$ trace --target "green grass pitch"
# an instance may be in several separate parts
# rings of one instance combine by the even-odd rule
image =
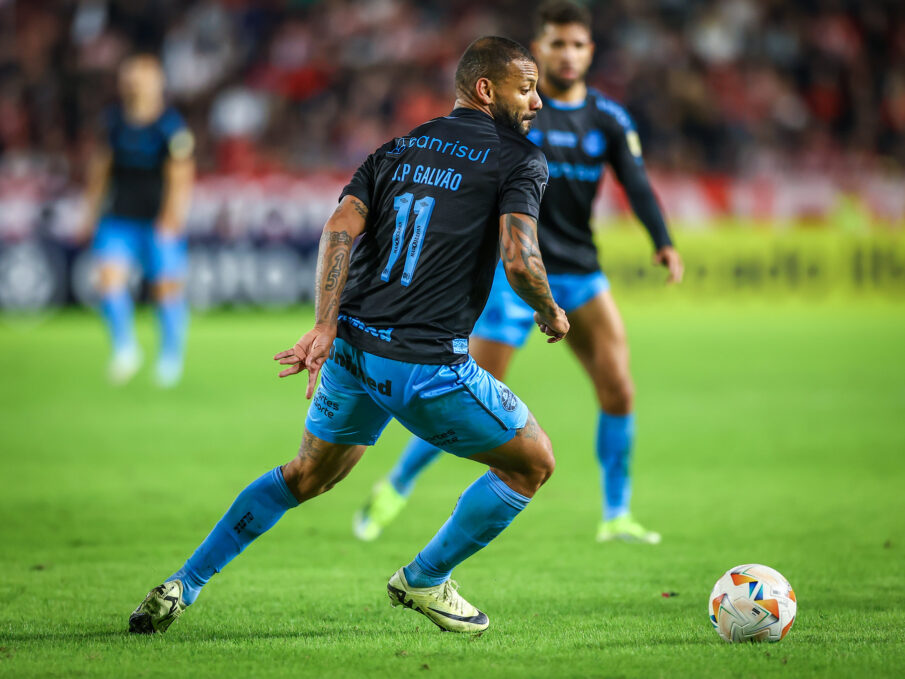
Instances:
[[[654,302],[623,301],[638,388],[634,507],[637,517],[665,535],[660,547],[594,544],[600,492],[592,448],[596,410],[590,388],[564,346],[546,346],[538,335],[517,358],[508,381],[532,408],[555,443],[558,471],[508,532],[454,573],[463,593],[491,616],[491,630],[477,638],[440,633],[420,615],[388,606],[384,583],[392,572],[411,558],[450,513],[458,493],[483,471],[480,466],[448,456],[428,470],[403,517],[375,544],[358,544],[351,535],[351,515],[408,437],[395,423],[347,480],[330,493],[292,512],[219,575],[168,634],[135,638],[125,633],[127,616],[148,590],[179,566],[246,483],[295,454],[306,409],[303,380],[279,381],[270,357],[309,327],[310,311],[218,314],[193,318],[187,379],[176,391],[156,391],[145,372],[119,391],[102,381],[106,346],[98,320],[72,311],[30,327],[0,322],[0,677],[169,676],[727,677],[902,676],[905,672],[905,315],[901,306],[861,301],[765,304],[694,303],[671,295]],[[707,594],[724,569],[746,562],[763,562],[785,573],[798,594],[799,616],[789,636],[781,644],[737,646],[721,642],[707,619]],[[141,336],[149,353],[154,348],[151,318],[140,317]]]

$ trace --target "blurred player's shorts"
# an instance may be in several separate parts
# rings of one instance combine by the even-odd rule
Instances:
[[[534,310],[514,292],[506,279],[505,271],[501,263],[497,267],[488,301],[474,328],[473,336],[509,345],[518,348],[524,345],[531,331],[536,327],[533,320]],[[609,290],[609,281],[601,271],[587,274],[549,274],[548,279],[555,302],[569,313],[582,306],[602,292]]]
[[[354,445],[373,445],[393,416],[414,434],[448,452],[464,457],[497,447],[510,440],[527,421],[528,409],[510,389],[479,366],[470,356],[466,362],[455,365],[430,365],[401,362],[367,353],[340,339],[336,339],[330,357],[322,369],[320,385],[309,408],[306,425],[309,432],[327,442]]]
[[[92,248],[95,259],[101,264],[109,263],[127,266],[140,265],[148,279],[184,279],[187,273],[188,263],[188,252],[185,238],[162,234],[154,228],[153,221],[123,218],[114,216],[105,216],[100,220]]]

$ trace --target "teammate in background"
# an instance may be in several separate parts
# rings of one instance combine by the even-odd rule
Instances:
[[[550,341],[559,341],[570,329],[565,313],[553,300],[537,244],[536,219],[548,171],[542,152],[524,138],[541,103],[536,91],[537,68],[529,52],[519,44],[499,36],[475,40],[456,67],[456,108],[448,115],[422,124],[405,137],[387,143],[366,159],[343,191],[340,204],[323,229],[318,256],[315,326],[293,347],[274,356],[285,368],[281,378],[308,370],[307,398],[311,398],[321,368],[321,383],[309,408],[300,452],[294,460],[263,475],[242,491],[217,525],[180,570],[151,592],[130,617],[130,631],[144,633],[165,630],[197,596],[208,580],[288,510],[328,490],[347,475],[369,445],[373,445],[393,415],[416,435],[442,444],[448,451],[491,467],[462,493],[451,516],[423,551],[390,578],[387,589],[392,605],[413,608],[447,631],[475,632],[488,628],[488,617],[465,600],[449,578],[454,567],[489,543],[516,517],[554,470],[551,443],[523,403],[507,387],[477,365],[468,353],[469,336],[488,296],[499,254],[511,286],[535,312],[534,319]]]
[[[178,113],[164,102],[164,75],[156,57],[143,54],[128,58],[119,69],[120,104],[109,109],[106,116],[106,141],[90,162],[87,190],[88,209],[82,234],[87,239],[94,232],[93,250],[100,269],[101,310],[113,343],[108,377],[116,384],[126,383],[139,369],[143,358],[134,333],[132,298],[127,286],[130,267],[138,263],[151,283],[160,327],[160,344],[156,372],[157,383],[165,388],[177,384],[182,374],[187,318],[184,284],[187,271],[187,252],[183,226],[189,205],[194,176],[193,137]]]
[[[668,268],[670,283],[682,280],[683,264],[672,243],[643,165],[639,138],[626,109],[586,86],[585,77],[592,60],[591,16],[585,7],[559,0],[542,4],[537,13],[535,40],[531,46],[540,70],[539,88],[544,105],[528,138],[543,149],[549,164],[550,178],[538,219],[539,241],[555,301],[566,310],[572,328],[567,342],[594,385],[599,406],[596,453],[602,470],[603,516],[597,532],[597,541],[622,540],[657,544],[661,535],[642,527],[631,515],[629,465],[634,433],[633,384],[629,368],[629,355],[623,323],[600,265],[590,225],[592,206],[604,167],[608,163],[626,192],[635,213],[650,235],[655,248],[654,263]],[[487,305],[475,328],[470,350],[476,362],[499,379],[503,379],[514,353],[527,340],[532,313],[507,284],[503,271],[498,268]],[[374,540],[403,508],[419,474],[440,454],[443,444],[413,438],[387,478],[379,482],[353,524],[356,536],[363,540]]]

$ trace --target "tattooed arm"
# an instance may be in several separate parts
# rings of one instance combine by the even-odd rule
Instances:
[[[553,299],[538,244],[535,220],[527,215],[516,213],[510,213],[500,216],[500,244],[501,256],[508,281],[515,292],[536,311],[535,319],[542,331],[550,337],[550,343],[563,339],[570,326],[564,312]]]
[[[327,222],[320,240],[315,287],[315,327],[300,338],[293,348],[278,353],[274,358],[282,365],[289,365],[278,376],[285,377],[308,370],[307,398],[311,398],[320,368],[327,359],[335,337],[340,298],[348,276],[351,249],[354,239],[365,230],[368,208],[361,200],[350,195],[346,195]]]

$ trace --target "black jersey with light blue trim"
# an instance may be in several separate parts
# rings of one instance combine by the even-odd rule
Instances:
[[[188,158],[192,152],[193,142],[191,134],[179,113],[170,106],[152,123],[137,125],[129,122],[121,106],[117,105],[107,110],[105,118],[107,140],[112,156],[112,166],[105,213],[115,216],[132,219],[149,220],[155,219],[159,214],[163,195],[164,177],[164,166],[169,158]]]
[[[543,150],[548,162],[550,178],[541,207],[538,228],[540,250],[548,273],[591,273],[599,270],[599,260],[590,225],[593,204],[604,169],[604,164],[609,164],[629,194],[632,204],[657,247],[670,243],[668,233],[648,182],[642,159],[640,143],[633,121],[622,106],[589,88],[586,99],[577,105],[563,103],[541,95],[544,106],[538,114],[528,138]]]
[[[499,216],[515,212],[537,217],[548,174],[544,155],[522,135],[496,123],[488,114],[461,107],[447,116],[428,121],[407,135],[387,143],[367,158],[340,195],[358,197],[369,209],[365,231],[353,251],[347,283],[341,297],[338,336],[365,351],[399,361],[429,364],[455,364],[467,360],[468,339],[489,295],[499,250]]]

